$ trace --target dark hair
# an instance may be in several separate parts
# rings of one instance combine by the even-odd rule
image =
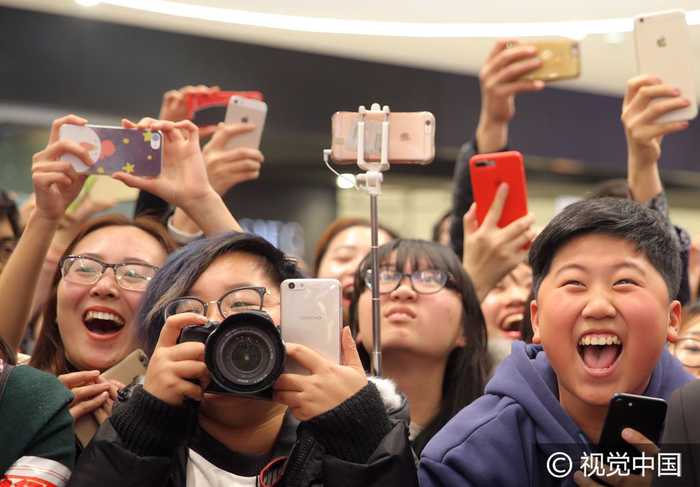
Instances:
[[[586,199],[592,199],[608,197],[628,199],[632,199],[632,197],[627,180],[623,179],[610,179],[602,182],[595,186],[587,196]]]
[[[42,370],[48,371],[56,375],[60,375],[69,371],[69,366],[65,354],[64,346],[57,323],[57,290],[61,277],[60,269],[56,269],[49,297],[43,311],[42,327],[37,339],[30,361],[30,365]],[[103,228],[115,226],[126,226],[138,228],[156,239],[167,253],[173,252],[176,245],[163,225],[151,219],[142,217],[132,219],[120,214],[111,214],[92,219],[86,222],[64,252],[63,257],[71,254],[78,243],[89,234]]]
[[[574,238],[582,235],[597,234],[615,237],[634,244],[635,248],[644,255],[665,281],[670,299],[677,295],[680,286],[681,264],[677,239],[669,224],[658,212],[645,207],[632,200],[607,197],[581,201],[571,204],[553,218],[534,240],[529,252],[529,262],[533,272],[533,292],[536,297],[543,279],[549,271],[550,266],[559,249]]]
[[[452,209],[448,209],[436,222],[432,228],[432,242],[440,242],[441,227],[445,221],[449,221],[451,225],[451,220],[453,213]],[[448,233],[450,228],[448,227]]]
[[[245,252],[260,257],[264,264],[264,271],[279,285],[284,279],[305,277],[298,268],[294,259],[287,258],[283,253],[263,238],[252,234],[235,232],[206,239],[197,240],[187,245],[171,255],[151,282],[141,303],[137,320],[141,325],[142,339],[145,345],[145,350],[148,355],[152,354],[164,323],[164,312],[165,304],[172,299],[186,295],[203,272],[220,256],[237,252]]]
[[[7,217],[13,232],[14,238],[18,239],[21,234],[21,230],[19,220],[19,212],[16,203],[5,190],[0,190],[0,215],[3,215]]]
[[[0,361],[12,365],[16,365],[16,354],[5,341],[1,336],[0,339]]]
[[[357,226],[370,228],[370,224],[366,219],[358,218],[345,217],[337,219],[330,224],[326,228],[317,242],[314,257],[314,276],[318,276],[318,272],[320,267],[321,262],[334,238],[343,231],[349,228]],[[388,234],[392,240],[399,238],[398,234],[390,228],[380,224],[378,228]]]
[[[423,240],[398,239],[381,246],[378,250],[380,264],[388,262],[395,253],[395,267],[402,272],[406,265],[410,264],[413,269],[419,268],[427,263],[434,268],[446,271],[450,277],[448,281],[449,287],[453,288],[460,294],[463,308],[463,331],[466,338],[466,347],[456,348],[450,353],[445,370],[441,405],[438,413],[415,439],[412,446],[418,455],[428,442],[456,413],[483,394],[487,371],[490,366],[487,350],[487,338],[485,320],[471,280],[462,267],[460,260],[449,248],[436,243]],[[354,290],[350,306],[351,325],[355,336],[358,330],[358,306],[359,298],[366,288],[364,275],[371,265],[371,259],[367,256],[360,265],[355,275]],[[357,348],[367,369],[369,364],[369,353],[361,346]]]

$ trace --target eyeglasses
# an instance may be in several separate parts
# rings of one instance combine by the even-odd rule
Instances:
[[[675,342],[674,349],[674,354],[684,366],[692,368],[700,368],[700,339],[692,337],[686,336],[680,338]]]
[[[221,316],[225,318],[233,314],[248,311],[259,311],[263,309],[265,295],[271,295],[267,289],[263,287],[243,287],[231,290],[226,293],[217,300],[207,302],[195,297],[184,297],[171,300],[165,306],[164,314],[166,319],[177,314],[190,312],[206,316],[208,316],[209,305],[216,303]],[[273,305],[277,303],[267,303]]]
[[[91,285],[97,283],[108,268],[113,269],[118,286],[123,289],[137,291],[145,291],[150,281],[156,274],[158,267],[143,263],[129,263],[109,264],[92,257],[71,255],[61,259],[60,266],[62,277],[69,282],[84,285]]]
[[[412,289],[419,294],[431,294],[436,293],[445,287],[448,282],[448,274],[442,270],[434,269],[417,270],[411,273],[403,273],[390,269],[380,269],[378,277],[380,294],[387,294],[392,292],[398,288],[403,278],[408,276]],[[365,273],[365,283],[367,287],[371,289],[372,283],[372,272],[369,268]]]

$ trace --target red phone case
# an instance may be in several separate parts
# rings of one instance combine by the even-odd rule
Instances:
[[[234,95],[261,101],[264,101],[262,92],[257,91],[220,91],[210,94],[186,94],[187,114],[187,118],[192,121],[198,112],[206,110],[215,107],[222,107],[224,114],[229,100]],[[219,121],[223,121],[224,117],[222,115]]]
[[[480,226],[482,224],[495,197],[498,188],[501,183],[507,183],[509,188],[507,198],[497,226],[502,227],[506,226],[513,221],[527,214],[527,194],[525,173],[522,154],[516,151],[511,151],[502,153],[480,154],[470,158],[470,173],[474,199],[477,206],[477,219]]]

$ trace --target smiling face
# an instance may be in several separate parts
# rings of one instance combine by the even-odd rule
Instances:
[[[117,285],[113,269],[107,269],[95,284],[87,285],[60,280],[57,291],[57,316],[58,328],[68,361],[80,370],[107,370],[139,346],[135,317],[143,295],[142,291],[125,290]],[[108,226],[89,233],[73,248],[73,255],[89,255],[107,263],[144,263],[160,267],[167,255],[161,244],[152,236],[140,229],[130,226]]]
[[[420,294],[412,289],[409,278],[404,276],[395,291],[381,295],[381,334],[382,352],[388,355],[394,351],[411,353],[446,361],[450,352],[456,348],[466,346],[463,328],[463,308],[461,296],[456,290],[445,287],[433,294]],[[366,288],[359,297],[358,312],[359,340],[367,351],[372,350],[372,317],[371,290]],[[403,270],[404,273],[433,268],[430,264],[424,263],[417,270],[407,263]],[[395,255],[383,267],[395,269]]]
[[[490,338],[500,338],[512,340],[521,339],[520,326],[523,319],[526,304],[532,285],[532,272],[529,266],[525,264],[519,264],[516,268],[501,280],[496,287],[487,294],[481,305]]]
[[[341,281],[344,315],[347,319],[349,306],[353,290],[354,275],[362,259],[369,253],[371,245],[371,228],[364,226],[352,226],[338,233],[331,241],[320,263],[317,277],[336,279]],[[380,246],[392,240],[389,234],[380,229],[378,233],[378,242]]]
[[[566,410],[588,406],[606,406],[615,392],[642,394],[667,340],[675,337],[680,319],[680,302],[669,300],[669,293],[663,278],[644,255],[637,251],[632,243],[616,237],[597,234],[587,234],[572,239],[558,250],[531,306],[534,341],[543,345],[558,381],[560,401]]]

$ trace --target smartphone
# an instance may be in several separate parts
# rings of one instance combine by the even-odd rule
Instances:
[[[563,38],[551,38],[527,43],[537,47],[538,55],[543,64],[537,69],[523,76],[522,79],[529,80],[540,80],[548,82],[552,81],[579,78],[581,72],[580,51],[579,43],[575,40]]]
[[[227,108],[229,101],[232,96],[238,96],[250,99],[263,101],[264,98],[262,93],[258,91],[218,91],[209,94],[197,93],[199,94],[190,93],[185,96],[185,102],[187,106],[187,118],[193,121],[200,128],[212,126],[224,121]]]
[[[470,175],[473,193],[476,204],[477,220],[481,226],[493,202],[500,183],[508,183],[508,194],[497,226],[503,227],[528,213],[527,204],[527,192],[523,158],[520,152],[513,151],[499,153],[479,154],[470,159]]]
[[[641,452],[621,438],[622,429],[629,427],[639,432],[658,445],[663,429],[667,406],[667,402],[663,399],[631,394],[617,393],[611,399],[598,446],[605,458],[612,454],[616,455],[627,453],[629,458],[639,457]]]
[[[116,380],[128,386],[138,381],[141,376],[145,375],[148,363],[148,358],[142,350],[138,349],[128,355],[121,361],[108,370],[102,373],[100,377],[110,380]],[[99,424],[93,414],[86,414],[78,419],[75,423],[74,427],[76,436],[83,447],[87,446],[99,428]]]
[[[78,173],[109,175],[119,171],[123,171],[138,176],[156,176],[160,173],[164,140],[161,131],[155,131],[106,126],[88,125],[83,126],[67,124],[60,127],[59,134],[59,139],[73,141],[88,150],[94,165],[88,166],[81,160],[73,154],[63,154],[62,159],[71,163]]]
[[[435,117],[431,112],[391,112],[389,116],[389,139],[388,158],[390,163],[399,164],[419,164],[423,165],[431,163],[435,156]],[[357,112],[336,112],[331,119],[332,128],[331,157],[337,164],[348,164],[357,162],[357,143],[358,123],[361,115]],[[384,119],[384,113],[370,113],[365,114],[365,129],[364,133],[365,151],[365,160],[375,162],[380,160],[382,140],[382,123]]]
[[[303,344],[335,363],[340,363],[341,349],[342,313],[341,290],[340,281],[333,279],[287,279],[281,283],[281,326],[282,338],[284,342]],[[286,364],[286,372],[302,374],[308,374],[308,370],[292,360],[288,358]]]
[[[255,149],[259,149],[261,139],[267,112],[267,104],[263,101],[236,96],[232,96],[228,103],[225,119],[225,124],[240,123],[251,123],[255,125],[255,129],[253,131],[238,135],[229,140],[226,145],[226,149],[232,149],[240,147],[245,147]]]
[[[655,122],[662,123],[691,120],[696,117],[698,113],[697,98],[695,86],[695,81],[692,68],[695,57],[692,50],[690,33],[683,10],[671,11],[639,16],[634,19],[634,38],[638,70],[640,74],[654,75],[660,78],[664,84],[668,84],[680,90],[681,96],[690,101],[690,105],[666,114],[658,118]],[[654,100],[650,103],[657,103],[662,100]]]

